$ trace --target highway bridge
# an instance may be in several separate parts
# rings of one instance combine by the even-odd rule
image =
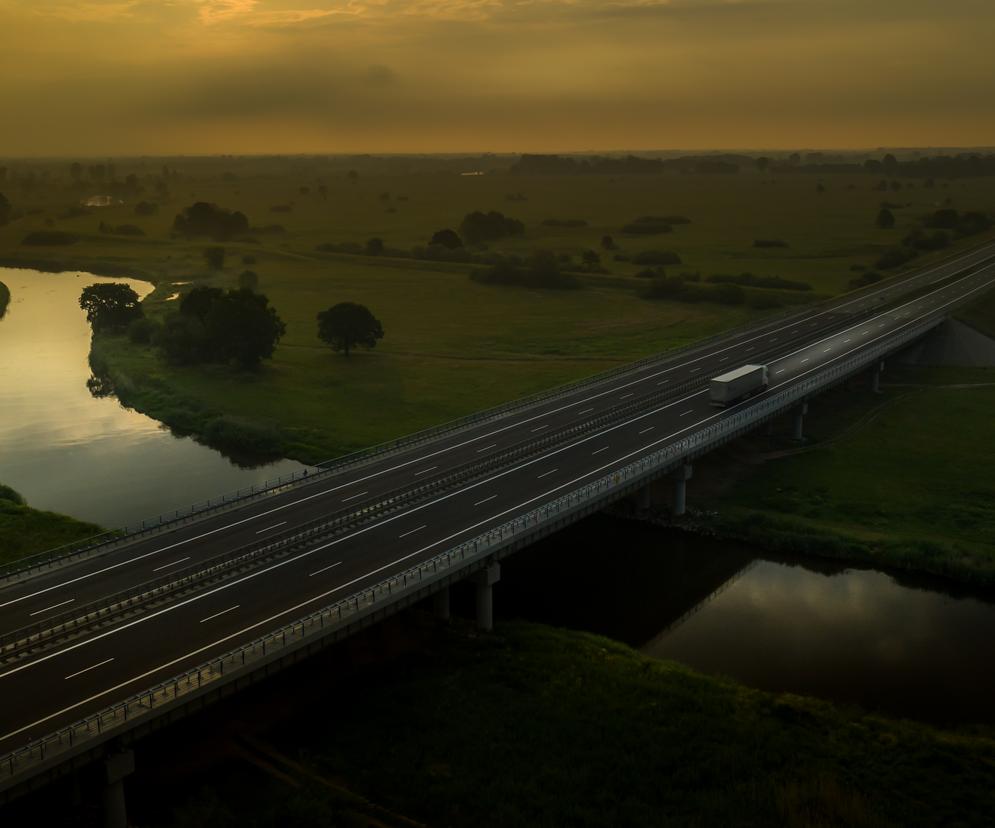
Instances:
[[[777,417],[791,415],[799,437],[807,404],[818,393],[864,371],[877,380],[884,360],[940,324],[953,309],[995,286],[995,243],[990,243],[879,286],[767,320],[707,341],[360,453],[264,491],[242,492],[184,514],[161,517],[127,532],[26,562],[0,573],[0,799],[14,797],[72,769],[112,754],[108,766],[112,789],[126,770],[114,770],[115,754],[130,741],[416,602],[430,599],[447,614],[449,585],[468,578],[476,584],[478,622],[490,627],[492,591],[502,557],[622,497],[644,497],[649,484],[664,477],[673,480],[675,512],[683,512],[685,488],[695,458]],[[738,365],[761,362],[769,365],[770,388],[726,410],[710,405],[708,379]]]

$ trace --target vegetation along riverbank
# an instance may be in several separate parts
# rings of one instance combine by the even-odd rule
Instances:
[[[0,484],[0,565],[29,555],[42,552],[98,534],[103,531],[100,527],[59,514],[34,509],[27,505],[21,495],[8,486]]]

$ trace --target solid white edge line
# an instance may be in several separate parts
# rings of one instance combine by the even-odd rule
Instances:
[[[231,634],[151,669],[141,674],[75,703],[7,734],[0,736],[0,743],[49,720],[143,679],[201,653],[280,618],[284,616],[351,586],[358,582],[396,565],[476,528],[519,509],[571,485],[611,467],[621,460],[625,460],[656,446],[704,423],[721,416],[736,408],[746,404],[752,404],[757,401],[758,396],[753,399],[716,413],[701,420],[612,461],[573,480],[569,481],[493,516],[463,529],[449,536],[436,541],[429,545],[392,561],[327,591]],[[954,300],[938,307],[916,318],[913,322],[982,289],[991,287],[990,282],[982,286],[975,288]],[[344,540],[343,538],[301,554],[295,558],[286,560],[274,565],[271,569],[281,566],[303,557],[307,556]],[[239,581],[224,585],[211,592],[219,591],[270,570],[264,570],[257,573],[252,573]],[[175,605],[126,625],[130,626],[171,610],[180,605]],[[28,664],[19,667],[0,675],[0,679],[32,665]],[[833,357],[829,362],[837,361],[858,349],[856,348]],[[96,638],[70,647],[61,652],[66,652],[98,639]],[[189,603],[211,593],[205,593],[187,600],[183,604]],[[121,627],[98,636],[99,639],[125,628]],[[52,654],[42,658],[32,664],[47,660],[57,654]],[[814,368],[797,376],[799,377],[818,369]],[[354,536],[368,530],[364,529],[354,534]],[[451,495],[447,495],[437,500],[446,499]],[[906,323],[903,327],[908,327],[911,323]],[[640,419],[646,414],[632,419]]]

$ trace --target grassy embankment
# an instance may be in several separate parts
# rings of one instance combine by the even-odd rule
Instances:
[[[866,715],[809,698],[761,692],[645,657],[622,645],[597,636],[514,622],[483,638],[458,626],[447,632],[434,626],[407,655],[320,690],[298,676],[299,689],[309,700],[267,732],[257,723],[272,717],[273,709],[249,706],[242,726],[254,731],[236,754],[253,762],[195,770],[198,779],[209,773],[213,786],[191,795],[187,779],[181,804],[160,825],[323,825],[756,825],[821,826],[987,825],[995,776],[995,735],[987,729],[954,732]]]
[[[890,368],[883,397],[866,390],[837,390],[814,402],[805,426],[810,444],[801,450],[775,450],[756,466],[732,459],[735,468],[725,467],[734,481],[712,501],[700,502],[701,507],[716,509],[719,530],[757,542],[765,548],[806,552],[925,572],[995,587],[995,473],[988,448],[995,439],[995,368]],[[730,461],[718,460],[715,469]]]
[[[575,257],[611,234],[628,257],[647,250],[675,250],[685,262],[667,272],[750,273],[807,281],[809,292],[770,291],[792,302],[845,291],[853,265],[866,266],[915,226],[917,218],[949,194],[960,209],[988,208],[994,199],[991,181],[958,181],[935,191],[905,189],[895,229],[881,230],[873,225],[880,200],[897,196],[872,190],[873,176],[830,176],[821,195],[809,176],[774,179],[751,173],[738,176],[550,177],[428,175],[332,176],[303,162],[246,160],[227,166],[196,161],[155,216],[134,216],[131,203],[65,218],[66,189],[33,192],[29,215],[0,230],[0,259],[117,273],[132,271],[159,284],[144,304],[152,316],[169,310],[167,298],[189,280],[232,286],[243,268],[251,268],[289,328],[273,360],[252,377],[217,368],[178,368],[164,365],[152,351],[121,339],[101,338],[94,347],[95,364],[115,378],[124,401],[167,423],[220,444],[260,448],[308,461],[321,460],[694,340],[749,319],[756,312],[748,307],[643,300],[636,289],[647,282],[633,277],[643,267],[600,251],[609,275],[587,275],[580,291],[544,291],[479,285],[466,278],[471,266],[317,253],[318,244],[382,238],[393,249],[424,245],[434,230],[455,226],[473,209],[498,209],[526,222],[526,235],[491,246],[506,253],[548,248]],[[283,224],[285,233],[257,235],[258,243],[227,244],[228,260],[223,272],[206,273],[201,251],[209,243],[170,239],[174,213],[198,198],[245,211],[253,226]],[[316,338],[314,313],[344,299],[366,303],[382,321],[387,335],[375,351],[347,359],[330,353]],[[657,237],[626,235],[620,228],[641,215],[686,215],[691,221]],[[50,220],[57,230],[78,234],[79,242],[65,247],[25,247],[19,243],[28,232],[47,228]],[[118,237],[95,232],[99,221],[140,226],[144,237]],[[548,218],[585,220],[586,227],[552,227],[542,223]],[[754,239],[784,239],[787,248],[755,248]],[[313,186],[320,176],[329,185],[326,201]]]
[[[6,284],[0,281],[0,319],[2,319],[6,312],[10,299],[10,291]]]
[[[0,564],[10,562],[32,554],[41,552],[92,536],[103,531],[100,527],[62,515],[30,508],[19,494],[9,487],[0,484]]]

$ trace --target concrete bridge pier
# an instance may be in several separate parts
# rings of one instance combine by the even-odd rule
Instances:
[[[492,563],[484,569],[475,573],[471,578],[476,587],[476,608],[477,624],[480,629],[488,632],[493,629],[493,585],[500,580],[500,564]]]
[[[808,412],[808,402],[803,402],[793,411],[793,421],[792,436],[795,441],[800,441],[804,440],[804,417]]]
[[[447,585],[441,590],[433,595],[432,599],[434,615],[441,620],[449,621],[451,616],[450,603],[450,587]]]
[[[104,790],[104,811],[106,828],[128,828],[128,824],[124,784],[124,779],[134,771],[134,753],[130,749],[110,755],[104,760],[104,768],[106,783]]]
[[[673,516],[683,516],[686,512],[686,490],[687,482],[692,476],[694,467],[690,464],[682,464],[673,474],[674,485],[673,512]]]
[[[881,361],[876,364],[872,370],[872,392],[879,395],[881,392],[880,382],[882,373],[885,367],[884,361]]]

